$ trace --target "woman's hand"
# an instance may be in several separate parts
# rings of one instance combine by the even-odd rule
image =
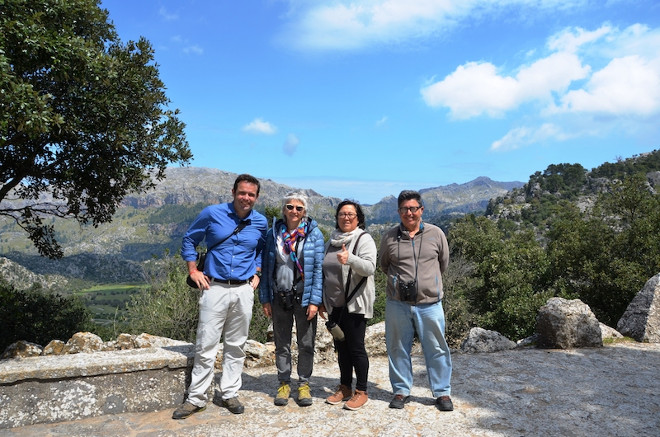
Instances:
[[[264,314],[268,317],[272,317],[272,310],[271,303],[265,303],[263,304],[262,305]]]
[[[312,319],[317,315],[318,311],[318,307],[315,305],[310,304],[307,308],[307,319],[308,321]]]
[[[344,244],[343,243],[342,248],[338,253],[337,251],[337,258],[340,264],[345,265],[348,261],[349,253]]]

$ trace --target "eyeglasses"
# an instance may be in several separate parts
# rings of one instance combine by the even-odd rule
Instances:
[[[347,218],[351,220],[355,218],[357,215],[354,213],[338,213],[338,217],[341,218]]]
[[[291,204],[286,204],[286,206],[287,210],[291,211],[295,208],[297,212],[301,212],[305,209],[303,208],[305,207],[297,205],[295,206]]]
[[[424,207],[420,206],[413,206],[411,207],[400,207],[399,206],[398,211],[400,214],[404,214],[408,212],[408,211],[414,214],[415,213],[422,208]]]

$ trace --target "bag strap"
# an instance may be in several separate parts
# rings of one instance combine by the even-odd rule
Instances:
[[[364,283],[368,277],[363,277],[353,290],[349,296],[349,290],[352,273],[352,269],[349,269],[347,280],[345,287],[345,292],[346,298],[344,307],[347,308],[348,304],[360,288]],[[365,231],[360,234],[357,239],[353,248],[353,254],[356,255],[358,245],[360,238],[367,232]]]
[[[251,220],[247,219],[240,222],[236,227],[231,234],[221,240],[220,241],[209,248],[208,247],[206,253],[210,252],[228,239],[237,234],[244,228],[248,225],[251,224]]]

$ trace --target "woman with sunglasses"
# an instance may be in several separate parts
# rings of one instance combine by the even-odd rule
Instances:
[[[329,327],[338,326],[343,333],[343,339],[335,337],[335,347],[338,353],[338,361],[340,372],[340,384],[335,393],[326,399],[327,403],[334,405],[345,401],[344,408],[350,410],[358,410],[367,402],[367,383],[369,362],[364,342],[367,320],[373,317],[375,294],[374,274],[376,269],[377,249],[373,238],[365,231],[365,217],[359,204],[346,199],[338,205],[336,212],[336,228],[332,233],[326,249],[326,255],[323,262],[324,282],[324,307],[329,314]],[[356,377],[355,391],[352,390],[353,370]]]
[[[307,215],[307,197],[301,193],[288,193],[282,201],[282,219],[274,219],[272,228],[268,231],[265,250],[262,260],[262,277],[260,285],[259,297],[265,316],[272,317],[279,386],[274,401],[275,406],[286,406],[291,390],[291,373],[292,369],[291,350],[292,330],[295,319],[298,351],[297,373],[298,377],[298,392],[297,401],[300,406],[308,406],[312,404],[309,382],[312,373],[318,309],[322,304],[322,265],[324,254],[324,238],[316,222]]]

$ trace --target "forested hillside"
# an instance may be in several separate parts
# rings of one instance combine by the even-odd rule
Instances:
[[[449,300],[455,302],[453,307],[464,309],[455,315],[460,326],[477,325],[502,332],[517,340],[533,333],[537,309],[553,296],[580,299],[589,305],[601,322],[614,327],[630,301],[648,279],[660,271],[660,150],[649,153],[602,165],[590,171],[577,164],[550,165],[545,171],[535,173],[525,185],[491,201],[485,216],[469,215],[453,224],[449,232],[449,240],[453,250],[453,261],[462,267],[465,274],[463,282],[455,287]]]

